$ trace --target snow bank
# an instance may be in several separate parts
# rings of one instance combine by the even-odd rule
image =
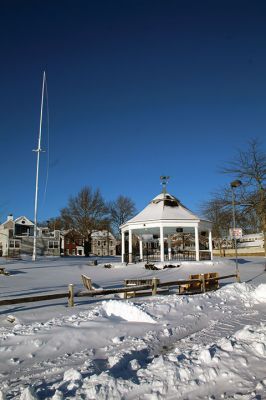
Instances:
[[[237,283],[225,285],[224,281],[220,290],[192,296],[182,296],[174,294],[144,298],[139,297],[126,301],[118,300],[86,299],[78,301],[75,308],[67,308],[65,300],[47,304],[14,306],[6,307],[0,318],[0,399],[31,400],[95,399],[100,400],[146,400],[178,399],[183,400],[224,399],[264,399],[266,391],[265,365],[266,359],[266,311],[264,305],[266,301],[266,276],[263,263],[257,264],[240,264],[241,281],[247,280],[253,284]],[[127,278],[148,278],[152,274],[139,264],[128,266],[114,265],[114,269],[83,265],[85,260],[79,259],[75,261],[70,258],[48,263],[46,259],[29,268],[30,263],[9,264],[15,273],[7,281],[8,286],[0,296],[14,296],[15,290],[20,294],[30,294],[29,282],[41,293],[49,288],[55,290],[71,282],[80,286],[80,273],[84,272],[100,285],[119,285]],[[187,278],[190,273],[214,270],[222,275],[233,273],[235,267],[233,261],[223,262],[218,265],[184,264],[180,269],[156,271],[155,275],[163,281]],[[37,265],[41,268],[42,279]]]
[[[72,368],[70,369],[66,371],[65,371],[63,379],[65,381],[76,381],[81,379],[82,377],[82,375],[76,370]]]
[[[176,398],[193,400],[197,399],[232,398],[240,399],[263,398],[266,388],[266,382],[264,369],[265,361],[265,343],[266,326],[262,324],[258,326],[250,326],[240,330],[233,336],[223,338],[209,345],[199,344],[194,346],[192,350],[187,350],[182,353],[177,353],[175,348],[167,354],[154,357],[152,361],[142,367],[137,359],[132,359],[129,364],[136,375],[137,379],[130,379],[131,375],[126,379],[112,376],[112,369],[98,374],[94,374],[85,378],[80,389],[76,392],[76,396],[84,397],[89,399],[106,400],[154,399],[159,400],[171,398]],[[125,366],[121,364],[119,373]],[[255,379],[254,373],[255,369],[258,373]],[[128,357],[126,350],[123,356]]]
[[[187,398],[191,399],[200,398],[216,398],[217,394],[224,396],[224,391],[219,392],[219,383],[227,379],[229,380],[226,390],[228,396],[230,397],[239,391],[241,393],[243,389],[243,376],[245,376],[246,386],[244,392],[248,393],[254,390],[253,396],[248,398],[259,398],[261,392],[265,394],[264,370],[261,366],[265,365],[265,344],[266,325],[249,326],[238,331],[234,336],[223,339],[206,347],[201,344],[197,346],[191,351],[186,351],[182,354],[176,355],[172,353],[156,358],[148,365],[146,369],[139,369],[137,373],[141,385],[149,385],[150,394],[159,394],[163,398],[171,393],[174,399],[174,392],[181,398]],[[254,371],[257,370],[257,380],[262,379],[259,383],[255,381]],[[259,367],[262,370],[258,373]],[[186,397],[189,393],[191,397]],[[201,396],[197,397],[200,392]]]
[[[135,305],[131,303],[113,300],[107,302],[103,302],[103,309],[105,313],[106,313],[108,317],[113,316],[119,317],[127,321],[133,322],[152,323],[152,324],[156,323],[156,321],[146,313],[140,309],[140,308]]]
[[[260,284],[255,290],[253,294],[254,299],[258,301],[259,302],[266,302],[266,284]]]
[[[34,389],[30,386],[26,388],[22,391],[20,398],[20,400],[38,400],[38,398],[35,393]]]

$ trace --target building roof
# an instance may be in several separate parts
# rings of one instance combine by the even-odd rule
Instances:
[[[168,193],[161,193],[153,199],[142,211],[130,220],[125,223],[134,223],[150,221],[167,220],[180,220],[199,221],[200,217],[193,213],[186,207],[175,197]]]
[[[15,224],[24,225],[30,226],[34,226],[34,223],[25,216],[21,216],[21,217],[16,218],[14,221]]]
[[[5,228],[12,228],[15,224],[22,225],[30,226],[34,226],[34,223],[25,216],[21,216],[15,219],[14,220],[13,215],[10,215],[7,219],[7,220],[3,222],[0,226],[2,226]]]
[[[101,231],[96,231],[92,232],[91,237],[94,238],[106,238],[107,236],[110,237],[108,238],[113,237],[113,236],[111,232],[106,230],[99,230]]]

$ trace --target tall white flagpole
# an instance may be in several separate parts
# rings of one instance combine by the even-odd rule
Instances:
[[[35,199],[34,220],[34,232],[33,249],[32,260],[35,261],[36,259],[36,254],[37,234],[37,221],[38,201],[38,191],[39,171],[39,163],[41,148],[41,142],[42,124],[43,108],[44,88],[45,83],[46,79],[45,71],[44,70],[43,75],[42,92],[41,105],[40,120],[39,131],[38,144],[38,148],[34,150],[33,151],[37,152],[37,156],[36,175],[35,195]]]

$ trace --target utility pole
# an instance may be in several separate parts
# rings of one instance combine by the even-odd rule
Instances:
[[[233,236],[235,251],[235,264],[237,279],[239,283],[240,281],[240,277],[239,273],[238,260],[237,248],[236,231],[236,227],[235,208],[235,194],[234,189],[242,185],[242,182],[240,180],[236,180],[232,182],[231,181],[230,187],[231,185],[232,195],[232,207],[233,225]]]

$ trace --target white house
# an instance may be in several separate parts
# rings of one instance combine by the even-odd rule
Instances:
[[[0,256],[13,257],[22,254],[32,254],[33,250],[34,224],[25,215],[14,219],[12,215],[9,215],[6,221],[0,225]],[[47,227],[37,227],[37,254],[42,255],[49,255],[60,256],[60,232],[58,231],[50,232]]]

